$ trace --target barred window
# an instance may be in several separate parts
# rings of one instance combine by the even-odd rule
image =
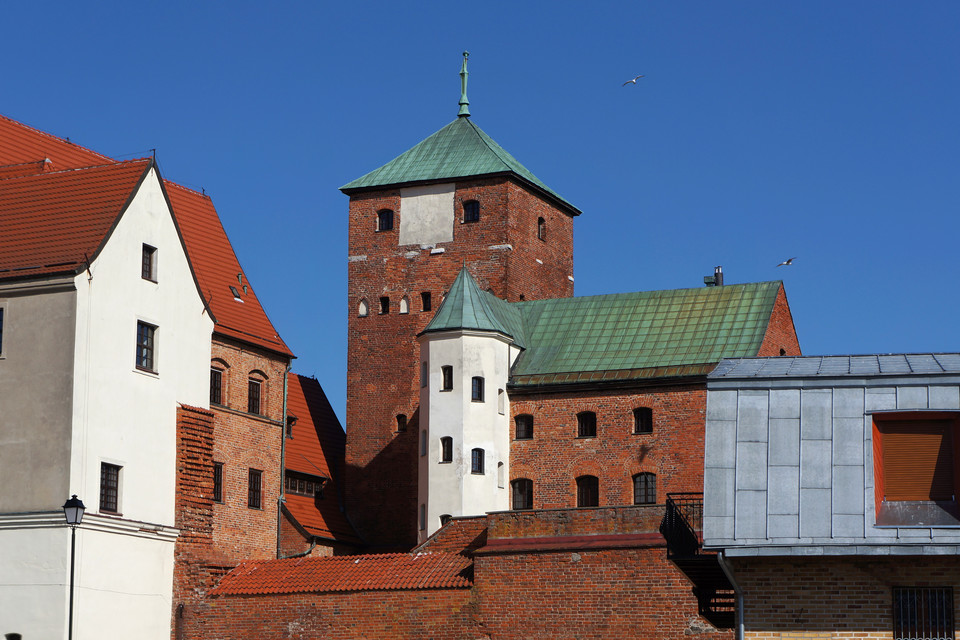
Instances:
[[[596,420],[596,414],[591,411],[588,411],[577,414],[578,426],[578,437],[596,437],[597,433]]]
[[[480,211],[479,202],[475,200],[471,200],[463,203],[463,222],[468,223],[479,222],[480,218]]]
[[[649,504],[656,504],[656,476],[652,473],[644,472],[633,476],[634,505]]]
[[[512,507],[514,510],[533,509],[533,484],[532,480],[524,478],[519,478],[511,482],[512,492]]]
[[[599,485],[598,478],[594,476],[581,476],[576,479],[577,489],[577,507],[594,507],[599,506]]]
[[[954,640],[953,592],[951,587],[939,587],[921,588],[901,587],[893,589],[893,617],[894,627],[893,634],[894,640]]]
[[[652,409],[648,407],[641,407],[634,409],[634,434],[641,434],[652,433],[653,429]]]
[[[213,500],[216,502],[223,502],[223,468],[224,466],[222,462],[213,462],[213,480],[214,484],[213,491]]]
[[[533,416],[528,414],[522,414],[515,417],[515,424],[516,428],[515,435],[516,439],[533,439]]]
[[[117,465],[106,463],[101,463],[100,494],[100,512],[106,512],[117,513],[119,510],[119,478],[121,467]]]
[[[261,509],[261,489],[262,471],[250,468],[248,476],[248,508]]]
[[[474,474],[484,474],[484,450],[481,448],[475,448],[472,450],[471,467],[471,472]]]

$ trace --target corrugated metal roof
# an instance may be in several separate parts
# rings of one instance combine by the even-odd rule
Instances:
[[[934,353],[928,354],[883,354],[827,356],[808,356],[760,358],[748,357],[724,360],[708,375],[710,379],[755,378],[847,377],[900,376],[915,374],[960,374],[960,353]]]
[[[409,553],[353,556],[312,557],[244,562],[224,576],[210,595],[286,594],[290,593],[452,588],[469,588],[472,583],[472,559],[458,553]]]
[[[509,173],[514,175],[557,200],[574,215],[579,215],[579,210],[547,186],[477,126],[466,116],[457,119],[381,167],[341,187],[345,193],[373,188],[413,183],[432,182],[487,175]]]

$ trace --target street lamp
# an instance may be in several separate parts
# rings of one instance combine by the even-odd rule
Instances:
[[[69,607],[68,628],[68,640],[72,640],[73,622],[74,575],[75,555],[75,541],[76,527],[81,523],[85,510],[85,506],[75,493],[63,506],[65,516],[67,524],[71,527],[71,554],[70,577]]]

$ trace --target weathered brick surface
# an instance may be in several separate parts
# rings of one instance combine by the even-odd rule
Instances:
[[[874,638],[888,640],[893,639],[893,587],[953,587],[956,609],[959,603],[955,601],[960,595],[960,559],[956,556],[867,556],[852,558],[819,556],[788,559],[776,558],[731,559],[736,578],[745,595],[745,636],[757,640],[781,640],[789,638]]]
[[[223,405],[212,405],[211,409],[215,416],[213,461],[223,463],[223,502],[214,504],[214,541],[223,556],[234,560],[234,564],[245,558],[267,558],[276,556],[278,504],[281,482],[280,461],[284,422],[283,409],[284,379],[288,358],[217,336],[212,343],[212,365],[223,370]],[[248,472],[251,468],[261,470],[261,507],[257,509],[248,507]],[[252,375],[261,381],[261,416],[247,413],[248,380]]]
[[[766,334],[757,355],[763,357],[784,355],[789,356],[802,355],[789,306],[783,285],[779,289]]]
[[[435,254],[416,245],[399,245],[399,229],[403,214],[398,190],[382,190],[352,196],[350,204],[348,287],[348,346],[346,488],[347,510],[360,535],[373,545],[411,547],[416,541],[417,461],[416,451],[419,396],[419,346],[414,337],[425,327],[464,263],[480,286],[510,301],[573,295],[572,218],[504,177],[458,182],[455,196],[457,220],[462,219],[462,201],[479,200],[481,220],[476,223],[455,223],[453,241],[439,244],[445,253]],[[385,207],[395,211],[394,231],[375,232],[377,212]],[[420,292],[431,292],[433,311],[422,312]],[[396,415],[408,416],[409,430],[397,433]],[[390,314],[379,315],[379,297],[390,297]],[[546,240],[537,239],[537,218],[546,219]],[[358,317],[360,299],[368,301],[370,316]],[[409,298],[409,314],[399,314],[402,297]]]
[[[633,475],[648,471],[657,475],[657,503],[663,503],[667,492],[702,491],[704,442],[705,383],[699,382],[684,385],[643,387],[631,389],[601,389],[547,393],[511,394],[511,415],[531,414],[534,421],[533,438],[511,441],[511,480],[524,477],[533,481],[534,508],[541,509],[576,507],[576,477],[590,474],[599,478],[600,506],[633,504]],[[591,410],[597,415],[597,436],[593,438],[578,438],[577,413]],[[647,406],[653,411],[653,433],[635,435],[633,409]]]

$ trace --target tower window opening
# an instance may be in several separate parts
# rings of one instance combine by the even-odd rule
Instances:
[[[390,310],[390,301],[388,296],[384,296],[379,298],[380,308],[380,314],[383,315],[389,314]]]
[[[590,410],[577,414],[578,428],[578,437],[583,438],[596,437],[597,433],[596,418],[596,414]]]
[[[484,377],[474,376],[472,380],[471,400],[474,402],[484,402]]]
[[[471,463],[471,473],[476,474],[484,474],[484,450],[481,448],[475,448],[472,450]]]
[[[441,456],[440,463],[448,463],[452,462],[453,456],[453,438],[448,436],[441,438]]]
[[[634,434],[648,434],[653,432],[652,409],[648,407],[641,407],[634,409]]]
[[[576,479],[577,491],[577,507],[594,507],[599,506],[599,482],[597,476],[581,476]]]
[[[431,294],[430,292],[421,292],[421,296],[422,308],[423,311],[429,311],[432,309]]]
[[[479,222],[480,218],[480,211],[479,202],[475,200],[471,200],[463,203],[463,223],[470,223]]]
[[[516,425],[515,439],[533,439],[533,416],[528,414],[522,414],[515,417],[515,427]]]
[[[441,366],[442,378],[442,384],[441,391],[448,391],[453,389],[453,367],[449,365]]]
[[[537,238],[542,241],[545,241],[546,230],[545,229],[545,220],[543,217],[539,217],[537,223]]]
[[[394,212],[389,209],[383,209],[377,212],[377,231],[391,231],[394,227]]]

